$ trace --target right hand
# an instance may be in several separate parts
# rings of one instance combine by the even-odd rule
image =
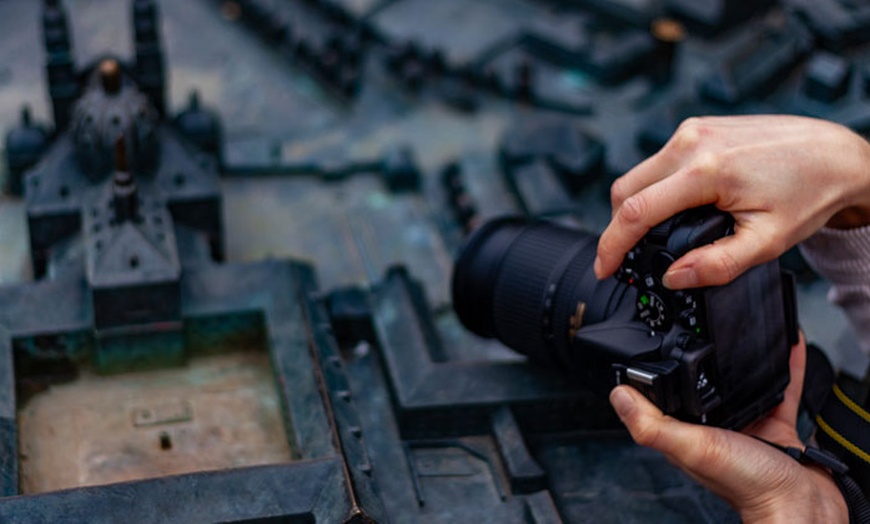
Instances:
[[[628,386],[617,386],[610,395],[611,403],[636,442],[662,452],[667,459],[703,485],[726,500],[741,516],[744,523],[845,523],[849,521],[847,505],[829,471],[818,466],[804,466],[781,451],[752,437],[756,437],[785,446],[804,448],[795,428],[806,366],[806,348],[802,335],[799,344],[793,347],[790,360],[790,382],[784,393],[784,400],[767,416],[744,430],[745,434],[714,427],[687,423],[665,415],[640,393]]]
[[[827,223],[833,227],[851,227],[870,223],[870,143],[846,128],[832,122],[797,116],[767,115],[693,118],[684,122],[663,149],[615,181],[611,190],[613,213],[611,222],[600,238],[595,268],[597,278],[604,278],[614,273],[627,253],[650,228],[683,210],[709,204],[732,214],[735,220],[735,234],[690,252],[673,263],[664,276],[664,285],[674,289],[726,284],[752,266],[774,259]]]

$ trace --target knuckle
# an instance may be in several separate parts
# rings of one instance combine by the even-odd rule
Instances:
[[[627,192],[628,190],[624,177],[620,177],[615,180],[611,186],[610,191],[610,196],[611,202],[614,208],[620,206],[624,200],[630,196]]]
[[[687,176],[693,178],[698,178],[709,179],[716,175],[720,172],[723,161],[719,154],[712,152],[707,152],[698,156],[690,166],[686,170]]]
[[[640,194],[636,194],[626,199],[620,207],[619,212],[620,217],[626,224],[637,224],[644,223],[644,219],[648,216],[649,210],[649,205],[646,198]]]
[[[719,173],[724,163],[724,160],[721,154],[714,152],[708,152],[699,156],[697,163],[699,171],[703,173],[706,176],[710,176]]]
[[[702,118],[696,117],[690,117],[682,122],[669,142],[670,148],[679,151],[691,151],[696,149],[702,141],[704,136],[710,132],[707,127]]]
[[[714,268],[716,272],[715,279],[717,282],[724,283],[730,282],[736,278],[742,271],[742,266],[732,253],[722,250],[716,259]]]
[[[631,434],[633,439],[638,444],[650,448],[657,449],[656,445],[659,440],[661,431],[657,424],[653,424],[648,421],[642,419],[640,420],[635,420],[633,425],[631,425]]]

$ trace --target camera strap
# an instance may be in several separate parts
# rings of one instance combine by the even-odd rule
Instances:
[[[838,384],[834,384],[831,393],[821,411],[816,417],[816,422],[821,433],[829,443],[841,448],[850,455],[860,460],[870,468],[870,423],[870,414],[845,394]]]
[[[835,383],[822,408],[815,418],[817,426],[816,439],[821,447],[832,452],[849,465],[851,476],[869,491],[870,485],[870,413],[843,391],[840,385]]]
[[[848,467],[848,474],[832,470],[834,478],[847,504],[851,523],[870,523],[870,503],[866,494],[870,486],[870,414],[847,395],[838,384],[834,384],[822,409],[815,417],[817,426],[816,440],[821,448],[830,452],[842,460]]]
[[[855,380],[843,375],[838,378],[824,353],[817,346],[807,344],[807,362],[802,399],[803,407],[816,423],[815,439],[820,449],[809,447],[805,450],[782,450],[803,464],[814,463],[829,469],[848,506],[851,523],[870,523],[870,502],[867,497],[870,492],[870,413],[861,405],[868,389],[862,384],[854,384]]]

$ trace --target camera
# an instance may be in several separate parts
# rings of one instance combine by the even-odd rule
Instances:
[[[781,270],[776,260],[754,267],[727,285],[686,290],[668,290],[661,281],[670,264],[687,252],[733,233],[734,218],[709,205],[680,213],[651,229],[625,258],[615,277],[598,281],[593,272],[598,236],[548,221],[506,217],[487,222],[469,237],[456,260],[452,280],[452,297],[457,316],[466,328],[483,337],[494,337],[529,358],[559,366],[604,395],[617,384],[633,385],[667,414],[688,421],[739,430],[763,416],[781,401],[789,379],[789,350],[798,340],[794,277]]]

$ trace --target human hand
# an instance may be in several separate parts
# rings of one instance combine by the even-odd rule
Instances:
[[[827,223],[833,227],[853,227],[870,223],[870,145],[863,138],[844,127],[830,122],[798,116],[737,116],[694,118],[686,120],[662,150],[617,179],[611,189],[613,219],[601,236],[594,268],[597,278],[608,277],[618,268],[628,250],[636,244],[651,227],[683,210],[709,204],[732,214],[735,220],[735,234],[690,252],[673,263],[663,277],[664,285],[673,289],[726,284],[752,266],[774,259]]]
[[[833,523],[850,521],[845,501],[829,472],[818,466],[804,466],[784,453],[752,436],[784,446],[804,448],[796,433],[796,422],[806,362],[806,348],[802,337],[800,343],[793,347],[790,362],[791,381],[785,392],[783,402],[766,417],[740,433],[713,427],[690,424],[665,415],[652,403],[630,386],[618,386],[611,392],[610,401],[637,443],[661,451],[667,459],[700,483],[727,501],[746,523],[767,522],[818,522]]]

